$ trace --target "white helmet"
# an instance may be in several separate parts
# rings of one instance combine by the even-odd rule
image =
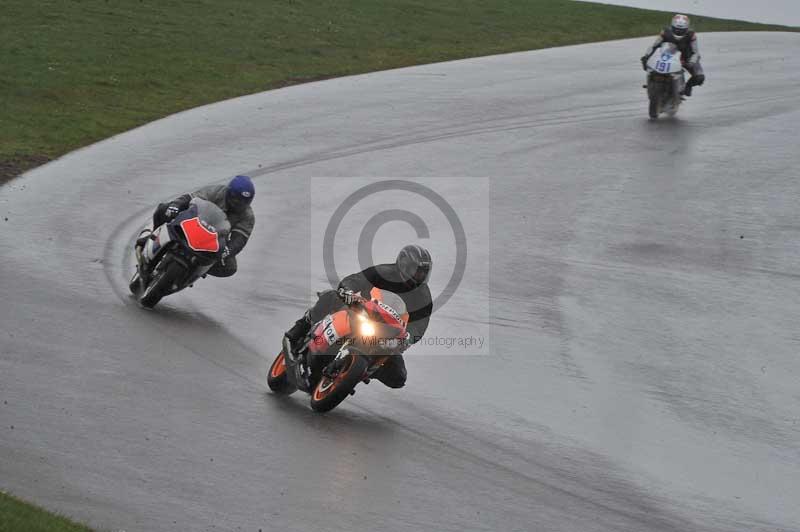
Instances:
[[[679,40],[686,36],[689,30],[690,22],[689,17],[685,15],[681,14],[677,14],[672,18],[671,25],[671,30],[676,39]]]

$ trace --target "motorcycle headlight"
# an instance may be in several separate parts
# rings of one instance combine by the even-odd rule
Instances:
[[[375,328],[373,324],[367,321],[366,321],[361,324],[360,332],[361,331],[362,336],[370,336],[370,337],[375,335]]]

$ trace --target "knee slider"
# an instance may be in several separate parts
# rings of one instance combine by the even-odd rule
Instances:
[[[396,377],[393,381],[391,387],[394,388],[400,388],[404,387],[407,379],[407,370],[403,367],[399,372],[398,370]]]
[[[392,371],[388,374],[384,373],[375,375],[384,385],[390,388],[397,389],[404,387],[407,379],[407,370],[403,367],[397,368],[392,366]]]
[[[700,75],[693,76],[694,84],[698,86],[704,85],[703,84],[705,80],[705,75],[703,74],[698,74]]]

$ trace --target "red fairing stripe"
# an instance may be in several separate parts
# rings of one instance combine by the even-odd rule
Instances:
[[[389,326],[399,331],[398,336],[404,335],[406,331],[406,327],[402,320],[398,322],[397,318],[390,313],[379,304],[376,304],[375,306],[384,323]]]
[[[219,245],[218,236],[216,232],[209,231],[208,229],[201,225],[198,217],[194,217],[180,222],[181,227],[186,237],[188,245],[195,251],[208,252],[219,252]]]

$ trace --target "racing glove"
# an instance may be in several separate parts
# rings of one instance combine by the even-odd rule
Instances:
[[[339,298],[346,304],[349,305],[355,301],[358,296],[358,294],[348,289],[344,288],[340,288],[337,290]]]
[[[235,256],[244,248],[247,242],[247,237],[246,237],[238,231],[234,231],[228,240],[227,245],[230,255]]]
[[[164,213],[165,217],[170,220],[174,218],[179,214],[180,210],[178,206],[174,204],[170,204],[165,210]]]
[[[227,258],[231,256],[231,251],[227,244],[222,250],[220,262],[224,265]]]
[[[406,336],[405,337],[401,342],[398,349],[398,354],[402,354],[403,353],[410,348],[412,344],[411,341],[411,336],[410,332],[406,332]]]
[[[647,55],[640,57],[640,59],[643,70],[647,71],[647,62],[649,58]]]

